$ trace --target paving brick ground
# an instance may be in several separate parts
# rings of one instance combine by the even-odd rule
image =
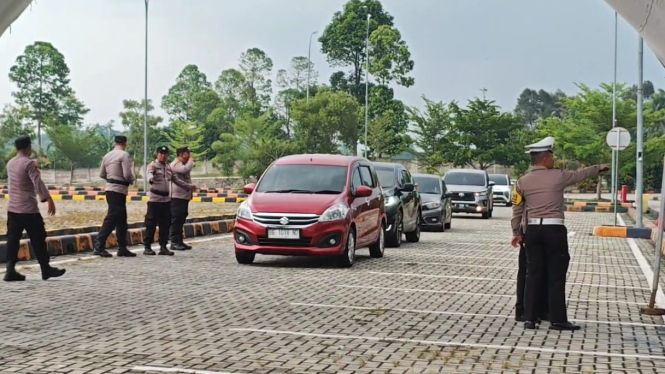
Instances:
[[[242,266],[235,263],[230,240],[200,242],[193,250],[168,258],[162,257],[81,261],[65,265],[69,271],[63,278],[43,283],[32,270],[25,283],[0,283],[0,373],[158,373],[135,370],[139,366],[189,369],[189,373],[325,373],[655,373],[665,371],[664,326],[662,318],[639,315],[638,309],[650,295],[647,282],[625,239],[590,237],[592,226],[611,221],[611,213],[568,213],[572,261],[569,277],[569,317],[584,327],[578,332],[550,332],[545,324],[537,331],[526,331],[512,319],[517,258],[517,252],[509,246],[509,208],[498,208],[490,221],[463,216],[454,218],[452,231],[424,234],[420,243],[387,250],[384,259],[369,259],[366,249],[353,269],[336,269],[327,259],[259,257],[254,266]]]

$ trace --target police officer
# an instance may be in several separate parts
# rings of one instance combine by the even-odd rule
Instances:
[[[564,189],[609,169],[606,164],[592,166],[576,171],[570,171],[554,169],[554,138],[548,137],[527,147],[531,157],[532,167],[527,174],[519,178],[513,191],[513,215],[511,221],[513,236],[511,243],[514,247],[524,242],[527,262],[527,269],[524,299],[524,308],[525,328],[535,329],[538,322],[538,296],[543,282],[547,282],[550,329],[559,330],[577,330],[581,328],[569,322],[566,314],[565,290],[566,276],[570,258],[568,251],[567,231],[564,219]],[[526,210],[528,215],[526,219],[527,225],[523,239],[519,228]]]
[[[170,165],[167,163],[169,152],[168,147],[162,146],[157,149],[157,159],[148,165],[147,176],[148,180],[151,185],[146,217],[145,218],[146,236],[144,239],[144,255],[155,255],[155,253],[151,248],[155,233],[156,226],[159,226],[159,240],[160,248],[159,255],[173,255],[174,253],[168,250],[166,246],[168,241],[171,219],[170,202],[171,204],[171,182],[185,189],[193,191],[196,187],[184,181],[172,172]]]
[[[29,136],[21,136],[15,140],[15,147],[18,154],[7,163],[7,167],[9,187],[9,199],[7,211],[7,253],[6,272],[4,276],[4,281],[24,281],[26,277],[16,271],[15,266],[18,260],[18,254],[23,230],[27,231],[29,239],[41,269],[42,279],[46,280],[52,277],[59,277],[66,273],[66,269],[51,268],[49,255],[46,244],[47,235],[44,222],[37,203],[35,191],[39,196],[40,202],[48,202],[48,214],[52,216],[56,213],[55,204],[45,184],[41,179],[40,172],[35,160],[29,159],[32,153],[31,142]]]
[[[127,137],[120,135],[116,135],[114,139],[114,149],[106,154],[103,158],[100,168],[100,177],[106,181],[105,192],[105,196],[108,207],[108,211],[101,228],[97,235],[95,241],[93,254],[102,257],[113,257],[105,248],[106,242],[108,237],[115,228],[116,236],[119,247],[117,254],[120,257],[134,257],[137,255],[127,249],[127,234],[128,228],[127,219],[126,200],[129,186],[134,182],[135,178],[132,169],[132,163],[129,155],[125,150],[127,146]]]
[[[182,188],[176,184],[172,184],[171,207],[171,226],[170,237],[172,250],[188,250],[193,248],[183,242],[183,227],[188,215],[188,204],[193,196],[191,189]],[[195,161],[191,156],[191,151],[187,146],[176,149],[177,157],[170,165],[174,174],[182,180],[192,185],[191,175],[191,171],[195,165]]]

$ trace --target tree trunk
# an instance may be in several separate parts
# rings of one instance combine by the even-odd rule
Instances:
[[[597,189],[596,193],[597,193],[596,199],[599,200],[601,199],[602,183],[602,179],[603,177],[599,175],[597,181]]]
[[[73,183],[74,175],[74,170],[75,164],[71,162],[70,163],[70,175],[69,184],[71,185]]]
[[[207,156],[205,156],[204,159],[203,170],[204,174],[207,174],[208,173],[207,168]]]
[[[91,170],[89,167],[87,171],[88,173],[88,181],[91,182]]]

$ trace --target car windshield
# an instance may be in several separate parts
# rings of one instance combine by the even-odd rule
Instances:
[[[395,174],[393,169],[383,168],[375,168],[377,174],[382,188],[391,188],[395,186]]]
[[[478,173],[456,172],[450,172],[445,175],[444,180],[447,185],[460,185],[481,186],[485,186],[486,182],[485,174]]]
[[[418,190],[420,193],[429,194],[442,194],[441,187],[441,183],[439,178],[431,177],[424,177],[414,176],[413,178],[415,182],[419,185]]]
[[[507,176],[506,175],[498,174],[491,174],[489,175],[490,181],[492,181],[497,185],[501,185],[505,186],[509,185],[509,181]]]
[[[346,185],[347,173],[347,166],[314,165],[308,164],[306,165],[276,165],[269,168],[256,188],[256,192],[271,193],[323,193],[338,194],[344,191]]]

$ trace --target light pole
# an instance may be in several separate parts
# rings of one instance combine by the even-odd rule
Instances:
[[[636,198],[637,216],[635,222],[635,228],[643,228],[643,144],[643,39],[640,35],[638,49],[638,71],[637,94],[637,135],[636,144],[637,148],[636,177]]]
[[[366,43],[365,47],[366,59],[365,84],[366,88],[365,95],[365,123],[364,146],[364,157],[367,158],[368,156],[367,137],[368,139],[368,110],[369,106],[368,102],[369,86],[369,52],[368,48],[369,42],[369,30],[371,14],[368,11],[367,16]],[[367,5],[363,7],[367,12]]]
[[[144,193],[147,193],[147,170],[148,148],[148,8],[149,0],[144,0],[145,4],[145,65],[144,88],[144,101],[145,99],[144,108],[144,149],[143,172],[143,187]]]
[[[311,65],[311,50],[312,36],[316,34],[317,32],[318,31],[313,31],[310,35],[309,41],[308,54],[308,62],[307,79],[306,98],[306,102],[308,102],[309,98],[310,81]]]
[[[619,157],[619,151],[612,149],[612,157],[611,188],[612,196],[611,201],[613,205],[615,214],[614,217],[615,221],[613,226],[617,226],[617,214],[616,216],[617,206],[618,174],[619,169],[618,165]],[[616,112],[616,92],[617,70],[617,64],[618,36],[617,32],[618,30],[618,16],[616,11],[615,13],[614,47],[614,73],[613,82],[612,125],[613,129],[617,125]]]

